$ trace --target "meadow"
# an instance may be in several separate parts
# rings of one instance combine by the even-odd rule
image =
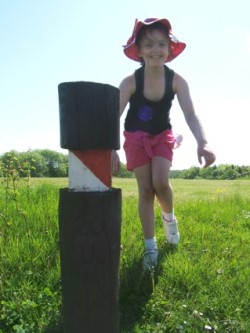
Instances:
[[[241,179],[229,180],[172,180],[175,198],[175,208],[181,234],[181,241],[178,247],[168,245],[165,241],[159,204],[155,203],[156,217],[156,231],[160,256],[159,264],[153,275],[142,270],[143,239],[137,209],[137,191],[135,179],[113,178],[113,187],[122,188],[122,222],[120,270],[120,319],[121,333],[200,333],[204,332],[231,333],[250,333],[250,181]],[[62,333],[60,267],[58,229],[58,189],[67,186],[67,179],[33,179],[21,181],[13,187],[6,188],[4,181],[0,179],[0,329],[0,333]]]

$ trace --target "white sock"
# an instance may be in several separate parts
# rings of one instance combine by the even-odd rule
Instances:
[[[157,249],[156,237],[155,239],[155,237],[152,239],[144,239],[145,247],[146,250],[153,250]]]
[[[174,214],[174,210],[170,213],[166,213],[163,211],[162,213],[163,217],[166,222],[170,222],[175,219],[173,218],[175,217]]]

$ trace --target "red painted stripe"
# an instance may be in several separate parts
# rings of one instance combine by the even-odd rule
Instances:
[[[112,179],[111,170],[111,150],[74,150],[71,152],[80,159],[90,170],[96,177],[108,187],[111,188]]]

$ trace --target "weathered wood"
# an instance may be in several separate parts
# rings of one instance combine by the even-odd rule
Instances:
[[[69,167],[69,189],[75,191],[106,191],[110,189],[112,185],[111,162],[111,150],[89,150],[73,151],[69,151],[68,157]]]
[[[59,212],[59,223],[62,281],[63,310],[64,328],[64,333],[119,333],[119,282],[118,284],[120,249],[121,207],[121,189],[115,189],[105,192],[71,192],[67,189],[60,189]]]
[[[58,85],[60,118],[60,137],[61,147],[72,150],[91,149],[120,149],[120,135],[119,94],[119,89],[110,85],[106,84],[90,82],[65,82]]]
[[[64,333],[119,333],[119,287],[118,283],[120,248],[121,208],[121,189],[112,189],[111,179],[111,150],[120,148],[119,113],[119,90],[111,85],[89,82],[69,82],[58,85],[60,117],[60,135],[61,147],[69,150],[69,182],[70,188],[60,189],[59,212],[59,220],[63,313],[63,325]]]

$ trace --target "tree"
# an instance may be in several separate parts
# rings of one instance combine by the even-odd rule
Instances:
[[[198,167],[191,167],[191,168],[184,170],[183,171],[181,175],[182,175],[182,178],[187,179],[193,179],[197,178],[197,177],[199,174],[200,168]]]
[[[68,168],[68,161],[67,156],[55,151],[54,151],[46,149],[45,150],[41,150],[39,151],[42,157],[43,156],[44,157],[47,167],[48,172],[47,176],[50,177],[63,177],[67,176]]]
[[[1,167],[1,172],[4,177],[7,169],[9,173],[10,172],[15,172],[18,176],[23,177],[62,177],[68,177],[68,163],[67,156],[55,151],[47,150],[30,150],[26,152],[11,151],[4,154],[0,157]]]
[[[35,177],[44,177],[48,174],[48,170],[45,158],[41,155],[39,151],[34,151],[30,150],[28,151],[19,153],[19,157],[21,168],[20,176],[24,177],[28,176]]]

